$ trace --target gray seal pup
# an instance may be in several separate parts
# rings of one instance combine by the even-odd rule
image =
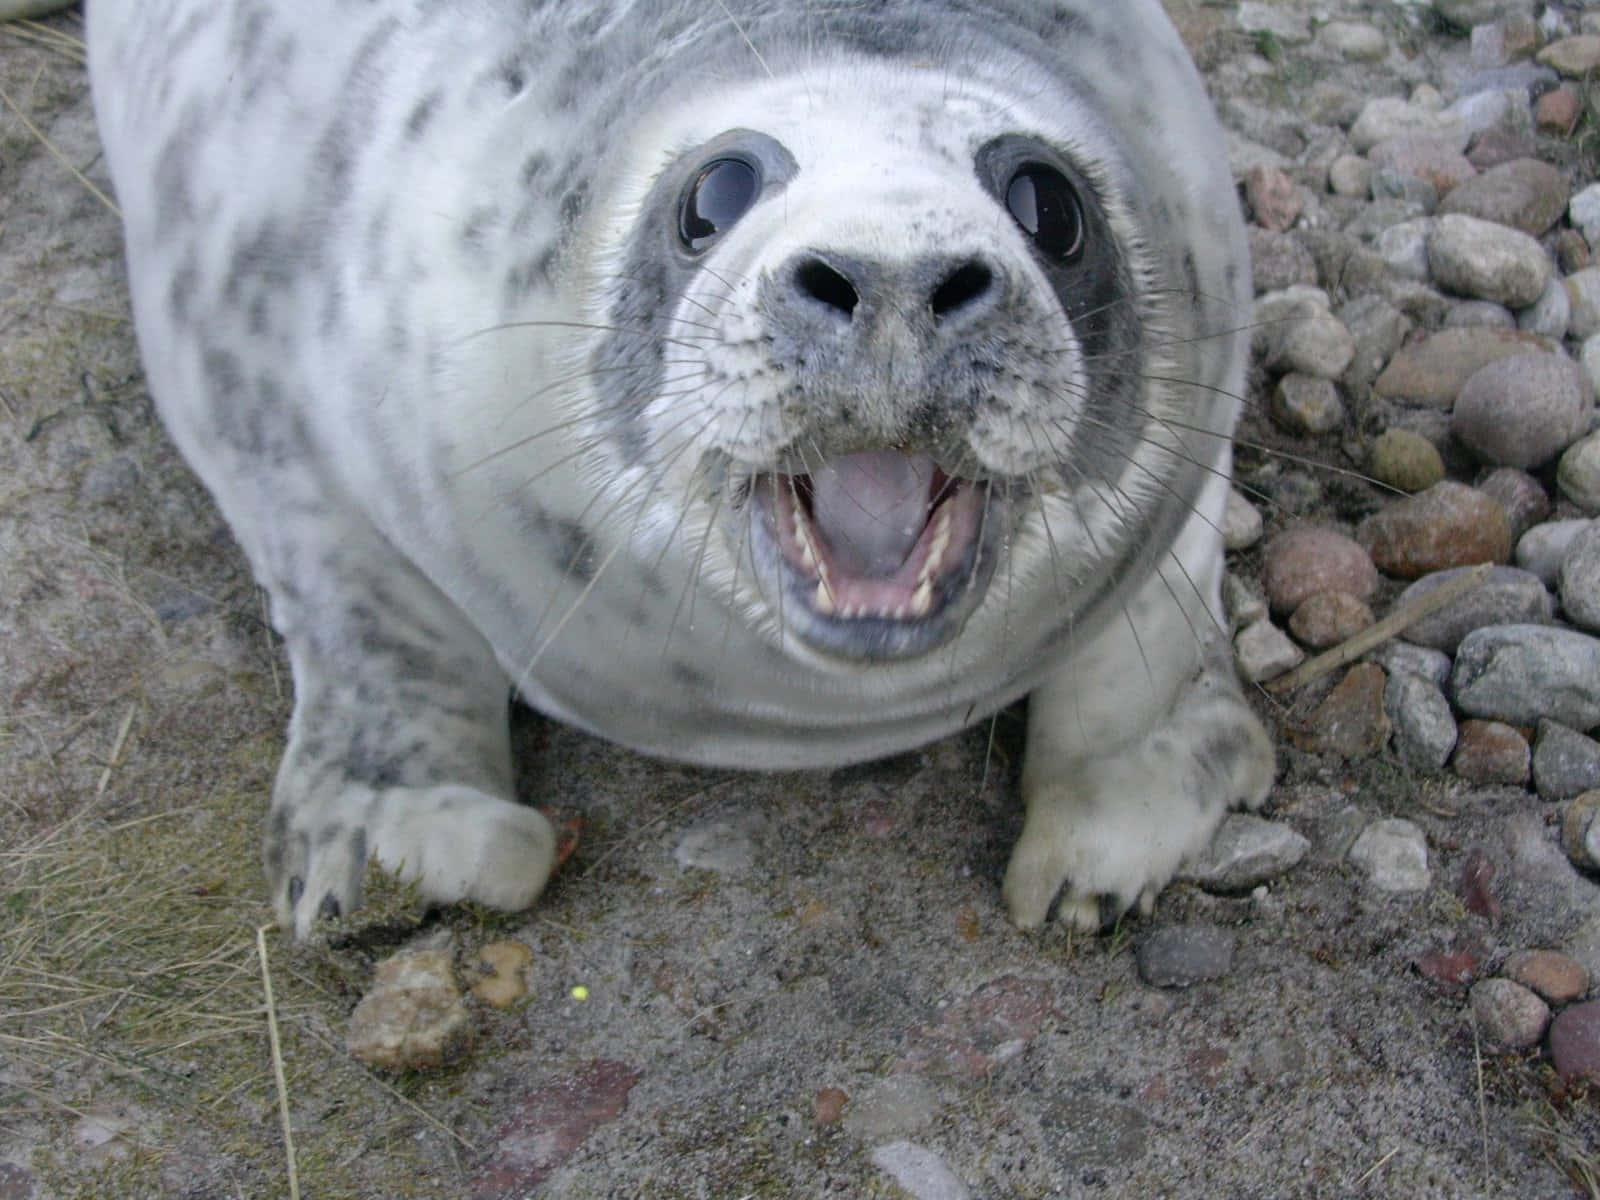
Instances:
[[[717,0],[461,0],[94,0],[87,16],[94,103],[124,220],[133,305],[149,385],[175,441],[212,492],[266,590],[294,672],[295,705],[264,836],[268,881],[279,918],[300,933],[356,906],[370,857],[439,900],[526,907],[546,884],[557,842],[545,816],[513,801],[507,697],[642,751],[711,764],[788,768],[872,759],[939,738],[1030,694],[1024,828],[1003,882],[1013,920],[1091,925],[1152,899],[1234,805],[1258,805],[1274,776],[1271,745],[1233,677],[1219,598],[1219,532],[1246,352],[1247,251],[1223,143],[1197,75],[1157,0]]]

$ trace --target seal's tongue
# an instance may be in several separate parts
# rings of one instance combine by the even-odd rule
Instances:
[[[927,525],[935,463],[925,455],[912,456],[890,450],[850,454],[831,460],[811,475],[813,520],[839,567],[854,574],[880,578],[893,575],[905,561]]]

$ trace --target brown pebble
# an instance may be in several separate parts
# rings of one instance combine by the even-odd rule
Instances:
[[[1259,225],[1274,232],[1285,232],[1294,222],[1302,208],[1302,198],[1296,185],[1288,175],[1276,168],[1264,165],[1250,167],[1245,176],[1245,192],[1250,209]]]
[[[1565,954],[1547,949],[1533,949],[1515,952],[1508,957],[1502,969],[1506,976],[1531,989],[1552,1005],[1566,1005],[1581,998],[1588,990],[1588,974],[1582,965]]]
[[[489,972],[472,985],[473,994],[484,1003],[496,1009],[505,1009],[526,994],[527,984],[524,971],[532,960],[532,950],[522,942],[509,940],[490,943],[480,948],[478,956]]]
[[[1600,1083],[1600,999],[1572,1005],[1558,1013],[1549,1030],[1549,1048],[1556,1071],[1567,1081],[1585,1079],[1592,1083]]]
[[[402,952],[377,965],[373,987],[352,1013],[345,1043],[351,1055],[372,1066],[395,1071],[437,1068],[457,1056],[466,1046],[471,1033],[470,1019],[455,980],[450,955],[441,949]]]
[[[1534,107],[1534,116],[1537,127],[1544,132],[1565,136],[1573,131],[1582,112],[1583,106],[1581,96],[1573,85],[1565,83],[1540,97]]]
[[[1457,992],[1471,984],[1477,977],[1481,963],[1481,957],[1473,951],[1465,949],[1451,952],[1437,951],[1421,955],[1414,965],[1423,976],[1447,991]]]
[[[1266,547],[1263,583],[1272,611],[1279,613],[1291,612],[1313,594],[1328,590],[1341,591],[1363,601],[1371,598],[1377,588],[1377,572],[1367,552],[1353,540],[1334,530],[1308,526],[1289,530],[1273,538]]]
[[[1313,753],[1332,754],[1347,758],[1363,757],[1381,751],[1388,739],[1390,724],[1382,703],[1387,678],[1381,667],[1371,663],[1361,663],[1352,667],[1311,715],[1304,730],[1292,732],[1291,737],[1299,747]]]
[[[1569,802],[1564,813],[1561,832],[1562,844],[1570,860],[1577,866],[1591,870],[1600,868],[1600,788],[1581,793]]]
[[[836,1087],[828,1087],[819,1090],[814,1098],[813,1117],[817,1125],[826,1127],[838,1124],[849,1098],[845,1091]]]
[[[1527,740],[1514,727],[1492,720],[1468,719],[1460,723],[1458,741],[1450,764],[1458,776],[1472,783],[1521,785],[1527,781],[1532,757]]]
[[[1343,592],[1330,590],[1314,593],[1298,606],[1289,620],[1289,630],[1302,644],[1318,650],[1338,645],[1374,623],[1374,617],[1370,608],[1360,600]]]
[[[1390,575],[1411,579],[1439,570],[1485,562],[1506,563],[1513,549],[1509,518],[1497,502],[1472,487],[1445,480],[1416,495],[1391,504],[1361,522],[1356,539],[1367,548],[1376,566]]]

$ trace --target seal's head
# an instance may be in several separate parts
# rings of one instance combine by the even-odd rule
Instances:
[[[647,486],[715,510],[722,576],[763,596],[771,632],[793,653],[881,663],[924,655],[968,630],[974,654],[1023,662],[1074,621],[1158,532],[1161,510],[1195,486],[1180,460],[1214,458],[1219,440],[1185,452],[1178,425],[1217,426],[1210,399],[1151,382],[1204,374],[1174,360],[1183,337],[1160,284],[1173,274],[1159,221],[1175,219],[1156,191],[1140,196],[1126,141],[1050,77],[1021,88],[909,65],[856,62],[718,89],[715,104],[680,106],[640,130],[640,144],[660,147],[654,171],[627,179],[607,207],[616,222],[592,316],[609,329],[591,359],[609,432],[660,477]]]

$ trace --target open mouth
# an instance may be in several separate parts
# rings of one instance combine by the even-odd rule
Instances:
[[[928,455],[879,450],[835,457],[810,474],[763,473],[753,479],[753,498],[765,514],[791,586],[785,589],[816,616],[834,622],[863,622],[914,625],[937,619],[972,589],[983,533],[986,490],[975,482],[948,475]]]

